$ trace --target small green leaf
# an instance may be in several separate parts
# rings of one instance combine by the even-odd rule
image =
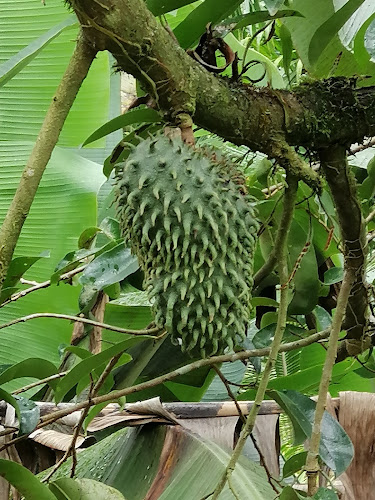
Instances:
[[[314,312],[315,315],[317,320],[317,326],[318,330],[323,330],[330,327],[332,322],[332,318],[328,311],[327,311],[322,307],[318,305],[318,306],[315,307]]]
[[[47,486],[43,484],[27,469],[18,463],[8,460],[0,459],[0,475],[13,486],[28,500],[56,500],[56,498],[50,491]]]
[[[313,66],[317,63],[320,56],[323,52],[325,48],[343,26],[361,5],[364,0],[349,0],[326,21],[318,27],[311,39],[308,51],[308,59]]]
[[[16,401],[17,400],[20,411],[19,435],[29,434],[35,429],[39,421],[40,415],[40,408],[35,402],[23,397],[15,396]]]
[[[335,267],[333,267],[329,269],[324,273],[324,284],[326,285],[330,285],[341,282],[343,278],[343,268]]]
[[[19,421],[21,420],[21,416],[19,407],[18,402],[13,396],[4,390],[0,388],[0,400],[3,400],[10,404],[15,410],[17,417]]]
[[[294,455],[286,461],[283,467],[283,479],[284,479],[293,475],[302,470],[306,461],[307,453],[307,451],[303,451]]]
[[[78,248],[81,249],[89,249],[95,237],[101,230],[101,229],[95,226],[91,226],[93,227],[86,228],[81,234],[78,241]]]
[[[298,500],[304,498],[297,493],[295,489],[290,486],[285,486],[287,487],[283,488],[282,492],[279,497],[280,500]]]
[[[53,492],[58,500],[91,500],[95,498],[97,499],[116,500],[125,500],[125,497],[116,489],[101,482],[91,479],[83,479],[61,478],[49,484],[49,489]]]
[[[133,256],[128,248],[125,247],[123,242],[113,248],[103,253],[92,261],[86,268],[79,279],[80,283],[93,290],[98,291],[102,290],[103,288],[123,280],[128,276],[136,271],[139,267],[137,259]]]
[[[100,228],[101,230],[109,239],[118,240],[121,238],[121,233],[119,223],[117,220],[111,217],[105,217],[100,224]]]
[[[86,139],[82,146],[85,146],[115,131],[130,125],[144,123],[154,123],[163,121],[161,115],[156,111],[152,109],[134,109],[109,121],[94,132]]]
[[[253,336],[252,340],[253,344],[256,349],[261,349],[265,347],[267,347],[271,344],[273,337],[275,333],[276,325],[277,324],[273,323],[261,329]]]
[[[180,8],[184,6],[195,2],[197,0],[164,0],[162,1],[158,0],[146,0],[147,7],[155,16],[159,16],[163,14],[167,13]]]

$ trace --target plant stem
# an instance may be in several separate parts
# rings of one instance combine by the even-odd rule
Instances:
[[[279,261],[279,275],[281,287],[279,309],[277,323],[274,337],[267,362],[259,384],[254,403],[247,418],[234,451],[226,468],[212,496],[212,500],[216,500],[223,490],[229,478],[230,479],[236,464],[240,457],[247,439],[253,430],[258,413],[266,391],[271,373],[276,361],[280,348],[286,324],[288,303],[288,287],[284,286],[288,279],[287,252],[287,237],[291,225],[298,182],[294,177],[288,177],[288,187],[285,192],[283,212],[280,227],[287,234],[278,249]]]
[[[336,360],[339,336],[347,305],[350,294],[355,277],[354,269],[346,268],[343,280],[337,302],[336,310],[333,318],[325,362],[323,368],[316,407],[308,454],[307,455],[305,468],[308,479],[308,494],[311,496],[315,494],[317,490],[317,481],[320,467],[318,462],[321,431],[321,424],[326,405],[328,390],[332,375],[332,370]]]
[[[35,196],[41,179],[58,139],[64,123],[84,79],[85,79],[97,51],[85,41],[84,35],[80,34],[73,54],[63,77],[52,100],[27,163],[21,177],[18,187],[0,230],[0,292],[6,276],[17,242]]]

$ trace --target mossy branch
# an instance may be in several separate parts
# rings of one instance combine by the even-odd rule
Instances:
[[[277,323],[274,337],[267,362],[259,384],[254,403],[247,418],[236,446],[229,462],[212,496],[212,500],[216,500],[224,489],[225,485],[230,479],[236,464],[241,455],[247,439],[254,427],[257,416],[267,388],[271,372],[276,362],[286,325],[288,304],[288,286],[285,286],[288,280],[287,251],[287,236],[279,247],[279,275],[281,287],[280,294],[280,299]],[[281,223],[282,229],[288,236],[293,216],[298,182],[295,177],[287,177],[288,187],[285,192],[283,217]]]
[[[68,66],[50,105],[30,156],[24,170],[16,192],[0,230],[0,291],[6,276],[11,260],[24,223],[36,194],[40,181],[56,144],[66,118],[73,104],[77,94],[95,56],[96,52],[81,33],[77,41],[76,47]]]
[[[345,272],[337,303],[337,307],[332,321],[331,332],[320,384],[314,419],[308,453],[305,468],[308,479],[308,492],[310,496],[314,495],[317,490],[317,482],[319,471],[319,449],[321,434],[321,425],[327,401],[327,395],[332,375],[332,371],[336,360],[338,341],[341,328],[352,286],[355,280],[355,270],[348,267]]]

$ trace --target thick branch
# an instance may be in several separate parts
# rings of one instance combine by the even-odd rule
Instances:
[[[69,64],[48,110],[35,144],[23,173],[18,187],[10,207],[0,230],[0,290],[4,281],[22,228],[33,201],[42,176],[56,144],[64,123],[77,94],[95,56],[96,52],[85,40],[81,33],[78,39],[76,47]]]
[[[347,355],[356,355],[369,347],[368,342],[363,338],[367,320],[368,296],[365,274],[365,268],[367,248],[365,229],[360,204],[357,193],[356,182],[347,162],[345,147],[337,145],[320,151],[320,157],[322,166],[334,200],[344,246],[343,250],[345,262],[345,267],[353,272],[355,277],[351,293],[346,310],[345,319],[343,327],[347,332],[347,340],[340,349],[338,360],[344,359]]]
[[[72,5],[93,45],[101,50],[109,50],[117,60],[119,67],[135,76],[154,99],[158,107],[171,119],[184,112],[194,115],[195,123],[236,144],[242,144],[274,157],[275,144],[287,142],[292,145],[303,145],[315,150],[336,142],[349,144],[360,141],[366,136],[375,135],[375,88],[355,89],[355,80],[340,78],[306,84],[294,92],[275,90],[268,88],[258,88],[218,77],[210,73],[185,53],[148,10],[144,2],[140,0],[101,0],[100,4],[91,0],[72,0]],[[318,180],[316,174],[310,170],[310,185]]]

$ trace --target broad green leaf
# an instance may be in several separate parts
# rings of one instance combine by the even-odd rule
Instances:
[[[156,111],[152,109],[133,109],[109,121],[103,125],[94,132],[84,141],[83,146],[85,146],[115,131],[130,125],[145,123],[155,123],[163,121],[161,115]]]
[[[126,350],[135,342],[143,340],[148,337],[138,336],[135,339],[128,335],[128,339],[106,349],[100,353],[89,357],[81,361],[70,370],[59,382],[55,391],[55,398],[56,402],[60,402],[68,391],[74,387],[81,378],[86,376],[94,370],[102,365],[121,352]],[[128,362],[131,360],[131,356],[127,355]]]
[[[27,500],[56,500],[56,497],[50,491],[47,486],[41,483],[39,479],[34,476],[30,471],[18,463],[8,460],[0,459],[0,475],[19,491]]]
[[[112,487],[91,479],[82,479],[62,478],[49,484],[49,488],[54,494],[58,500],[91,500],[95,498],[97,499],[114,500],[125,500],[124,496],[119,491]]]
[[[39,379],[43,379],[48,377],[57,373],[57,369],[54,364],[46,359],[36,358],[29,358],[16,364],[10,366],[0,374],[0,386],[12,380],[22,377],[31,377]],[[48,383],[53,387],[56,385],[57,381],[53,380]]]
[[[0,66],[0,87],[4,85],[25,67],[33,59],[55,38],[66,29],[74,25],[78,25],[76,16],[72,15],[29,44],[19,52]]]
[[[284,479],[293,475],[301,471],[303,468],[306,461],[307,453],[307,451],[302,451],[304,452],[297,453],[291,457],[284,463],[283,470],[283,479]]]
[[[324,273],[324,284],[326,285],[330,285],[341,282],[343,278],[343,268],[334,267],[329,269]]]
[[[288,9],[290,10],[282,10],[278,11],[275,15],[271,15],[268,11],[256,11],[246,14],[229,18],[221,23],[219,24],[225,26],[229,25],[232,31],[238,29],[251,25],[281,18],[295,16],[302,17],[300,13],[294,10]]]
[[[337,34],[339,30],[361,5],[364,0],[349,0],[343,6],[318,28],[311,39],[308,51],[308,56],[311,64],[315,65],[324,49],[333,38]]]
[[[354,451],[353,446],[347,434],[337,421],[326,411],[323,417],[321,428],[321,438],[319,452],[320,456],[329,468],[333,470],[337,477],[346,470],[352,460]],[[272,393],[273,397],[285,411],[291,420],[296,433],[299,439],[305,435],[301,442],[311,436],[313,422],[315,413],[316,403],[306,396],[295,391],[281,391]]]
[[[92,261],[85,269],[79,280],[81,284],[93,290],[98,291],[102,290],[103,288],[112,284],[123,280],[138,269],[139,265],[136,257],[132,255],[129,249],[125,247],[123,242],[113,248],[103,253]]]
[[[73,153],[57,147],[52,156],[42,180],[17,245],[15,257],[26,255],[39,255],[46,250],[50,250],[51,258],[38,260],[26,274],[26,278],[42,282],[49,279],[58,260],[75,246],[79,236],[86,227],[96,224],[96,194],[104,178],[100,166]],[[68,344],[71,336],[72,325],[68,322],[55,319],[37,319],[32,322],[21,323],[3,330],[0,339],[0,364],[9,363],[14,364],[31,357],[45,359],[57,365],[59,361],[58,346],[63,343]],[[6,322],[15,318],[42,311],[72,314],[76,314],[77,310],[78,287],[62,284],[37,291],[1,308],[2,322]],[[3,140],[0,144],[0,222],[2,221],[15,191],[22,171],[33,145]],[[6,389],[11,391],[26,384],[20,379],[7,383]],[[44,10],[39,3],[38,9]]]
[[[230,454],[217,445],[187,431],[183,427],[177,428],[165,426],[144,426],[137,429],[124,429],[112,434],[98,443],[79,453],[76,474],[77,478],[92,478],[114,487],[130,500],[147,498],[147,495],[155,495],[155,480],[159,486],[157,494],[159,500],[198,500],[212,492],[217,484],[228,463]],[[274,500],[275,493],[269,484],[263,469],[245,457],[241,457],[232,475],[232,484],[240,499],[263,500]],[[71,458],[56,473],[56,477],[68,476],[71,465]],[[220,496],[220,500],[233,500],[232,493],[227,485]],[[165,462],[166,457],[168,461],[168,475],[160,474],[160,469]],[[45,475],[49,471],[44,471],[41,476]]]
[[[175,35],[182,48],[186,49],[194,45],[205,32],[206,26],[209,23],[216,24],[223,19],[224,19],[237,7],[241,4],[241,0],[205,0],[200,4],[173,30]]]
[[[2,127],[2,140],[25,140],[34,141],[43,121],[44,116],[74,50],[78,28],[72,28],[64,31],[49,44],[1,89],[0,98],[0,112]],[[63,2],[48,1],[42,6],[40,1],[20,0],[0,0],[0,64],[7,61],[41,36],[45,35],[49,30],[66,21],[69,14]],[[59,139],[59,144],[77,148],[92,131],[108,119],[110,66],[108,54],[103,52],[97,56],[70,112]]]
[[[28,434],[32,432],[38,424],[40,416],[40,408],[35,402],[23,397],[15,396],[16,401],[17,400],[20,411],[19,435]]]
[[[156,17],[161,15],[180,8],[184,6],[195,2],[197,0],[161,0],[163,1],[157,0],[146,0],[146,4],[148,8]]]

